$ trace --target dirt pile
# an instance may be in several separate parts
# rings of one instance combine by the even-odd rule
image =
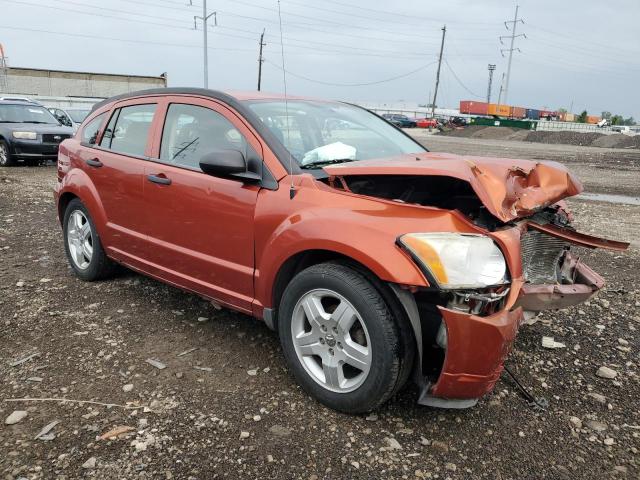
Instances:
[[[630,136],[619,134],[608,135],[599,133],[587,133],[567,131],[534,131],[505,127],[485,126],[473,125],[461,129],[457,129],[441,133],[441,135],[464,138],[473,138],[497,140],[511,140],[547,144],[559,144],[579,146],[589,146],[609,148],[640,149],[640,135]]]
[[[586,133],[566,131],[530,131],[524,140],[525,141],[548,144],[562,144],[582,146],[591,146],[592,143],[605,135],[598,133]]]

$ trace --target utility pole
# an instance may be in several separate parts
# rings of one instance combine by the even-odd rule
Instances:
[[[489,78],[488,82],[487,99],[487,103],[490,103],[492,87],[492,83],[493,73],[496,69],[496,65],[494,64],[488,64]]]
[[[501,103],[502,96],[503,94],[505,77],[505,73],[503,72],[501,80],[500,88],[499,92],[498,103],[499,106]]]
[[[194,16],[194,29],[197,29],[197,21],[198,19],[202,20],[203,24],[203,42],[204,78],[204,83],[203,81],[204,88],[208,88],[208,40],[207,36],[208,30],[208,19],[212,16],[214,16],[214,24],[217,25],[217,19],[215,11],[210,14],[207,14],[207,0],[203,0],[203,12],[202,16]],[[192,0],[191,1],[192,6]]]
[[[438,90],[439,82],[441,67],[443,52],[445,38],[446,32],[446,25],[444,25],[442,29],[442,36],[441,45],[438,64],[436,79],[434,94],[432,102],[431,114],[431,118],[435,118],[435,108]]]
[[[503,36],[499,37],[501,43],[503,44],[503,38],[510,38],[510,49],[501,49],[501,53],[504,57],[504,51],[508,51],[509,53],[507,70],[506,75],[506,80],[504,88],[504,103],[507,103],[508,92],[512,62],[512,58],[514,50],[520,52],[520,48],[514,48],[515,38],[520,37],[526,38],[525,34],[516,35],[516,27],[519,22],[524,24],[524,21],[520,18],[518,18],[518,14],[519,6],[516,6],[514,20],[512,21],[506,21],[504,22],[506,30],[510,30],[508,24],[512,24],[510,36]]]
[[[263,47],[267,45],[263,42],[265,32],[264,28],[263,31],[260,37],[259,45],[258,72],[258,79],[257,90],[260,91],[261,89],[261,81],[262,65],[264,61],[263,56]]]

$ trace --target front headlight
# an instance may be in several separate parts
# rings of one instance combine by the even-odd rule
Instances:
[[[507,283],[507,274],[504,256],[492,239],[484,235],[470,234],[440,233],[412,233],[401,236],[398,240],[400,245],[407,249],[415,259],[430,275],[432,279],[436,281],[439,287],[445,289],[480,288]]]
[[[19,139],[37,140],[37,136],[36,132],[22,131],[14,131],[12,134],[14,138]]]

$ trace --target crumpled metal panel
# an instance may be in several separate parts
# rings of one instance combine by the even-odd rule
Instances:
[[[359,161],[327,166],[323,169],[330,175],[335,177],[353,175],[413,175],[446,176],[460,179],[469,182],[479,199],[494,216],[505,222],[529,215],[564,198],[578,194],[583,190],[581,183],[561,164],[554,162],[538,162],[534,161],[457,155],[441,153],[427,152],[427,153],[403,155],[381,159]]]

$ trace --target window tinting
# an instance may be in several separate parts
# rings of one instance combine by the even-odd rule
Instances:
[[[157,104],[146,104],[144,105],[136,105],[124,107],[115,111],[106,129],[101,142],[101,146],[121,153],[139,156],[143,156],[145,151],[149,132]]]
[[[240,132],[222,115],[208,108],[193,105],[181,104],[171,104],[167,113],[161,143],[160,160],[167,163],[199,170],[199,161],[206,154],[216,150],[228,149],[241,151],[246,157],[247,153],[247,142]]]
[[[93,145],[96,143],[97,136],[104,119],[106,113],[102,113],[93,119],[83,128],[82,135],[82,143]]]

